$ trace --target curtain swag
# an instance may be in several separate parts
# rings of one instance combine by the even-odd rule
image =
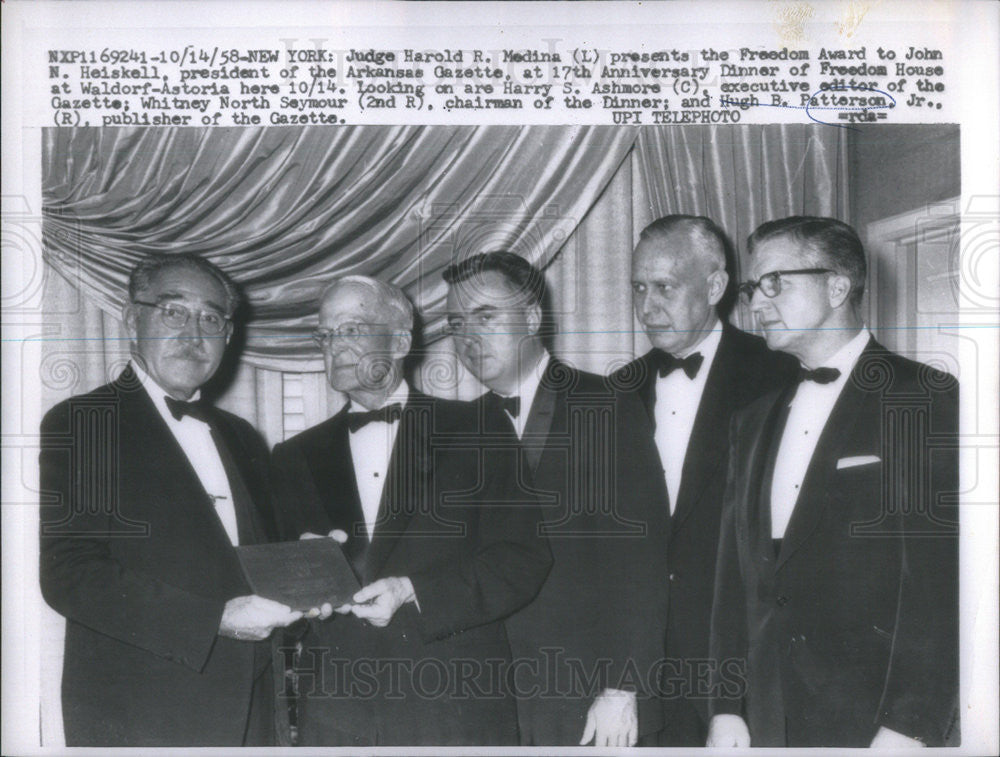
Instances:
[[[197,252],[229,272],[245,291],[250,311],[243,359],[257,367],[281,369],[316,367],[316,354],[307,337],[316,324],[317,294],[333,278],[354,273],[374,276],[402,286],[422,314],[430,334],[439,329],[446,289],[440,272],[457,258],[501,248],[516,252],[545,268],[629,153],[637,131],[610,127],[477,127],[371,126],[338,128],[48,129],[43,133],[45,260],[109,314],[119,314],[130,268],[147,253]]]
[[[621,223],[673,213],[704,214],[717,220],[738,246],[757,223],[796,212],[846,217],[846,169],[843,130],[791,125],[734,127],[416,126],[217,128],[51,128],[43,131],[44,256],[46,263],[107,314],[118,318],[130,268],[147,253],[195,252],[221,266],[243,287],[249,307],[243,360],[254,367],[281,370],[316,370],[321,366],[307,336],[316,324],[317,295],[330,280],[348,274],[366,274],[401,285],[421,312],[429,342],[441,331],[445,288],[440,272],[456,259],[484,251],[508,248],[545,269],[554,261],[632,155],[649,205]],[[625,269],[632,240],[622,239],[622,250],[600,250],[600,257],[621,257]],[[606,295],[627,304],[628,289]]]

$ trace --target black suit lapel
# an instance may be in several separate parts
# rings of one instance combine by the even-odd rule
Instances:
[[[769,465],[779,446],[787,417],[789,404],[798,385],[792,384],[778,393],[774,403],[769,410],[751,449],[749,461],[749,482],[744,494],[748,510],[748,524],[750,548],[754,556],[753,563],[760,569],[763,580],[773,580],[775,562],[772,535],[770,493],[773,477],[773,466]]]
[[[536,472],[545,447],[557,407],[564,408],[566,403],[560,400],[559,394],[567,390],[559,385],[565,385],[565,376],[570,369],[551,359],[542,376],[531,406],[527,411],[528,415],[522,439],[525,457],[527,458],[532,474]]]
[[[709,371],[699,404],[683,464],[681,483],[671,520],[672,530],[676,530],[692,512],[706,486],[718,475],[726,476],[722,465],[728,448],[728,428],[735,401],[738,365],[735,351],[728,331],[724,329],[720,343]]]
[[[209,412],[212,418],[210,425],[211,433],[228,479],[237,521],[239,544],[255,544],[269,541],[268,529],[263,521],[260,510],[255,506],[256,494],[264,494],[248,483],[257,479],[249,468],[251,461],[249,452],[240,441],[234,429],[222,420],[219,413],[213,408]]]
[[[317,441],[306,449],[307,463],[311,471],[316,490],[328,518],[331,527],[343,530],[349,538],[343,546],[344,552],[356,574],[362,577],[369,541],[355,475],[346,419],[347,405],[328,422],[327,433],[317,436]]]
[[[847,381],[828,418],[807,469],[798,498],[787,528],[776,567],[781,568],[792,554],[799,549],[818,525],[827,506],[831,492],[829,479],[835,471],[835,462],[838,457],[838,451],[844,448],[846,440],[851,438],[860,417],[865,414],[864,405],[868,395],[858,387],[858,374],[873,343],[871,339]]]
[[[215,509],[214,504],[183,449],[154,404],[149,392],[162,391],[152,380],[143,390],[135,373],[129,368],[115,381],[115,387],[122,401],[121,423],[135,425],[131,428],[122,427],[121,438],[142,439],[145,449],[154,450],[155,460],[151,459],[150,464],[156,465],[165,478],[175,487],[175,493],[186,495],[170,497],[169,506],[177,511],[177,518],[190,519],[194,528],[200,521],[201,527],[214,535],[213,539],[220,547],[233,545]],[[236,554],[232,551],[232,562],[240,576]]]
[[[622,380],[626,387],[630,385],[629,382],[634,382],[635,390],[638,394],[648,416],[651,428],[655,428],[655,387],[657,376],[657,370],[654,366],[654,361],[651,357],[655,354],[655,349],[648,352],[636,360],[635,365],[636,376],[622,376]]]
[[[432,452],[429,447],[433,421],[433,399],[411,389],[409,398],[402,412],[384,484],[372,541],[367,557],[365,570],[368,581],[377,577],[396,544],[406,531],[415,512],[424,512],[429,505],[431,478]]]

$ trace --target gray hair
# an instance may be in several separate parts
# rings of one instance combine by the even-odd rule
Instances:
[[[404,329],[408,332],[412,332],[414,323],[414,309],[412,304],[400,287],[371,277],[360,275],[349,275],[333,280],[322,291],[319,298],[321,304],[334,289],[342,285],[351,284],[363,287],[373,293],[377,299],[388,320],[388,324],[395,328]]]
[[[684,234],[694,245],[694,252],[704,260],[714,266],[714,270],[725,270],[727,266],[727,250],[729,243],[725,234],[717,224],[708,217],[676,214],[662,217],[647,225],[640,234],[640,240],[665,241],[675,233]]]
[[[214,279],[224,289],[226,297],[226,315],[231,317],[240,304],[241,298],[239,289],[235,283],[223,270],[213,263],[193,253],[167,254],[152,254],[141,261],[131,270],[128,285],[128,294],[130,302],[135,302],[151,285],[154,278],[164,271],[179,268],[184,268],[202,273]]]

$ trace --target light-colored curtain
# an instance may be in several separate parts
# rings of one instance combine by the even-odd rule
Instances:
[[[636,130],[607,127],[440,127],[405,127],[161,129],[46,129],[43,138],[44,249],[47,263],[67,278],[107,314],[119,313],[130,268],[147,253],[195,252],[218,264],[244,287],[251,309],[242,360],[258,368],[316,370],[320,364],[307,336],[315,325],[316,296],[331,278],[361,272],[402,286],[435,330],[446,290],[440,272],[458,257],[499,248],[513,250],[544,268],[591,206],[633,146]]]
[[[808,125],[754,125],[750,126],[696,126],[650,127],[641,129],[636,146],[654,218],[677,213],[709,216],[727,232],[736,250],[733,273],[736,281],[744,280],[747,267],[745,243],[747,237],[760,223],[792,215],[813,215],[834,217],[849,223],[847,129]],[[751,321],[745,308],[738,306],[731,319],[739,326],[750,331]]]
[[[193,250],[218,262],[244,284],[253,305],[249,334],[218,403],[248,419],[273,443],[330,415],[343,399],[325,387],[317,354],[304,338],[314,323],[316,293],[331,277],[353,272],[385,277],[403,285],[420,309],[429,334],[415,381],[424,391],[448,397],[474,397],[482,388],[458,365],[449,339],[438,339],[445,288],[439,273],[455,256],[507,246],[545,268],[558,330],[554,340],[555,354],[580,368],[606,374],[650,347],[632,315],[629,281],[630,253],[643,226],[664,214],[683,213],[711,216],[728,232],[737,249],[734,278],[743,279],[746,234],[763,221],[799,212],[847,218],[847,169],[843,130],[810,126],[688,127],[621,130],[560,127],[372,127],[345,129],[284,129],[46,130],[44,153],[47,341],[41,378],[48,403],[113,379],[129,356],[118,314],[129,267],[146,251]],[[731,320],[750,329],[748,315],[737,308]]]
[[[254,309],[246,344],[218,404],[253,422],[271,444],[330,415],[343,400],[326,387],[317,358],[304,338],[315,321],[315,296],[329,278],[354,272],[383,277],[405,286],[432,332],[416,381],[426,392],[468,398],[482,390],[458,364],[449,339],[435,339],[445,288],[439,274],[454,256],[506,246],[544,267],[556,318],[555,354],[580,368],[606,374],[650,346],[632,318],[629,256],[643,226],[667,213],[704,214],[717,220],[738,246],[757,223],[797,212],[846,217],[847,173],[842,130],[825,127],[755,127],[644,127],[640,130],[557,127],[379,127],[323,129],[52,129],[44,132],[45,250],[45,334],[40,380],[46,405],[114,379],[129,357],[119,314],[129,268],[146,252],[197,251],[233,273],[247,291]],[[43,619],[42,742],[53,747],[62,742],[59,697],[62,627],[60,617],[47,610]]]

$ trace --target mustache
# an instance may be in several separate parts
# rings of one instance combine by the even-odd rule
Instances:
[[[208,354],[203,348],[190,345],[185,345],[172,350],[168,353],[167,357],[204,361],[208,359]]]

